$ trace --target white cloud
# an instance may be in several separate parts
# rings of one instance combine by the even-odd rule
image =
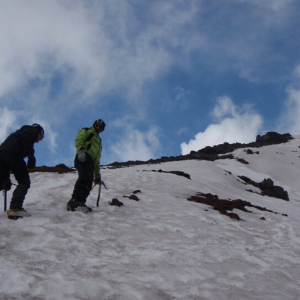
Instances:
[[[232,101],[229,97],[225,96],[222,97],[221,97],[217,100],[217,104],[214,108],[212,114],[215,118],[220,119],[225,117],[226,115],[230,116],[234,116],[238,113],[236,113],[236,109]]]
[[[285,103],[285,107],[283,112],[281,114],[279,123],[277,127],[278,127],[278,131],[291,133],[292,134],[299,134],[300,130],[300,89],[289,88],[287,89],[288,97],[288,98]]]
[[[88,14],[80,1],[58,1],[44,2],[31,0],[26,2],[18,1],[1,1],[0,26],[1,39],[0,44],[0,79],[1,83],[0,96],[5,94],[16,88],[24,87],[28,82],[28,80],[37,78],[43,81],[50,81],[53,73],[58,71],[68,73],[71,69],[72,73],[69,83],[69,88],[76,88],[85,86],[86,92],[94,88],[95,82],[100,80],[104,65],[100,54],[95,62],[94,40],[92,36],[97,33],[93,25],[89,20]]]
[[[176,92],[175,98],[175,102],[179,104],[180,108],[184,110],[189,108],[190,106],[189,98],[194,94],[192,91],[188,90],[185,89],[180,86],[177,86],[175,89],[175,94]]]
[[[177,135],[181,135],[186,133],[187,131],[188,133],[188,128],[187,127],[183,127],[179,129],[177,133]]]
[[[215,57],[214,50],[236,61],[245,61],[248,67],[258,57],[254,54],[249,56],[249,49],[255,49],[237,35],[232,40],[219,44],[219,35],[215,36],[200,26],[202,5],[197,1],[190,1],[186,3],[179,1],[160,2],[162,1],[144,2],[145,7],[135,6],[132,1],[124,1],[120,4],[115,1],[56,0],[50,1],[29,0],[25,2],[21,0],[2,0],[0,4],[0,103],[4,101],[1,97],[14,94],[14,102],[23,103],[22,95],[27,87],[31,88],[26,97],[34,101],[34,108],[44,114],[58,111],[62,105],[69,112],[83,105],[96,103],[99,99],[95,94],[121,90],[123,98],[135,102],[143,102],[142,89],[146,83],[169,71],[170,67],[177,64],[187,65],[189,54],[200,49],[207,51]],[[182,93],[178,95],[185,109],[188,104],[184,99],[187,95]],[[55,89],[55,78],[60,82],[61,90]],[[58,92],[54,96],[50,94],[53,89]],[[241,47],[237,45],[241,40],[244,41]],[[103,96],[101,103],[107,101]],[[58,112],[57,118],[63,118]],[[282,1],[277,0],[277,7]]]
[[[296,79],[298,84],[299,84],[300,74],[300,65],[296,67],[294,73],[294,75]]]
[[[232,143],[237,142],[245,143],[253,141],[262,125],[263,122],[261,116],[251,111],[239,111],[232,101],[229,97],[220,97],[213,111],[212,115],[218,119],[218,123],[209,125],[204,132],[200,132],[194,136],[196,137],[187,143],[181,143],[181,151],[183,155],[189,153],[193,150],[196,151],[207,146],[212,146],[226,142]]]
[[[257,0],[237,0],[237,2],[248,2],[249,4],[257,6],[265,9],[269,11],[272,11],[279,12],[284,8],[294,1],[295,0],[263,0],[265,1]]]
[[[43,1],[31,0],[25,2],[21,0],[11,1],[4,1],[0,2],[0,32],[1,36],[0,45],[0,97],[17,89],[26,86],[30,80],[38,79],[40,87],[51,89],[53,76],[59,73],[64,87],[64,94],[70,93],[74,96],[80,90],[80,99],[85,98],[95,101],[92,96],[97,92],[104,92],[121,88],[127,92],[129,99],[138,98],[144,83],[167,71],[173,60],[172,49],[180,47],[186,51],[200,46],[192,37],[192,34],[181,34],[181,30],[196,16],[196,11],[194,4],[185,5],[183,9],[177,7],[178,1],[162,5],[150,4],[151,22],[142,22],[137,19],[135,8],[130,2],[122,2],[122,6],[114,2],[89,2],[77,0],[69,1],[63,1],[55,0],[47,2]],[[164,12],[163,19],[155,17],[162,13],[162,7]],[[73,96],[73,103],[77,100]]]
[[[9,133],[10,129],[11,129],[16,126],[17,115],[15,112],[11,111],[6,107],[2,108],[0,108],[0,144],[2,143]]]
[[[57,136],[55,129],[62,125],[76,111],[90,106],[91,110],[103,105],[107,100],[103,95],[112,91],[118,95],[120,90],[122,100],[134,105],[135,114],[142,118],[145,114],[144,98],[141,92],[145,83],[157,78],[168,70],[177,58],[172,51],[180,49],[187,52],[198,47],[197,33],[185,33],[185,26],[198,16],[195,1],[181,7],[181,1],[176,1],[161,5],[157,2],[146,3],[145,19],[139,19],[139,11],[131,1],[116,2],[112,1],[55,0],[49,1],[29,0],[25,2],[21,0],[2,0],[0,6],[0,105],[7,105],[11,112],[20,116],[20,123],[27,124],[29,120],[46,120],[46,136],[42,144],[47,146],[46,151],[57,152]],[[146,133],[146,138],[140,131],[132,131],[129,138],[138,146],[133,148],[126,142],[126,157],[139,159],[150,158],[154,152],[150,132]],[[121,160],[124,155],[114,147]],[[5,135],[7,130],[1,128],[1,134]]]
[[[155,153],[158,148],[160,144],[158,137],[158,129],[155,127],[150,128],[149,130],[145,132],[132,128],[128,126],[124,132],[123,138],[117,143],[110,147],[109,152],[111,152],[113,157],[117,158],[118,161],[139,160],[147,160],[155,157]]]
[[[0,107],[0,144],[6,139],[9,134],[16,131],[22,126],[27,124],[30,125],[34,123],[38,123],[43,127],[45,132],[45,136],[42,142],[44,145],[46,142],[46,149],[53,153],[56,153],[57,145],[56,141],[57,133],[53,130],[49,124],[42,121],[38,119],[33,118],[29,118],[28,122],[25,124],[19,122],[24,116],[21,114],[14,111],[10,110],[5,106],[2,110]]]
[[[232,13],[230,5],[225,5],[220,11],[220,20],[212,24],[208,22],[206,12],[212,11],[216,4],[203,5],[202,1],[145,1],[136,5],[138,1],[113,1],[57,0],[48,1],[32,0],[0,0],[0,106],[7,105],[9,110],[26,121],[32,117],[38,117],[49,122],[49,144],[49,149],[56,151],[56,138],[54,130],[69,120],[74,111],[80,111],[84,107],[84,117],[88,114],[86,107],[91,107],[91,111],[96,110],[114,96],[117,109],[119,99],[132,105],[138,114],[147,116],[145,101],[149,100],[143,90],[148,81],[157,80],[174,66],[183,68],[188,71],[192,62],[203,59],[216,70],[225,70],[227,66],[232,70],[238,69],[247,78],[256,77],[251,72],[255,69],[259,75],[264,68],[260,61],[265,61],[265,35],[271,28],[265,19],[267,14],[256,14],[252,17],[245,13],[231,18]],[[140,153],[148,153],[151,157],[155,151],[148,144],[148,138],[138,136],[140,132],[133,131],[131,139],[138,142]],[[178,90],[176,97],[183,110],[192,105],[189,90]],[[272,3],[272,11],[279,12],[273,15],[278,16],[284,7],[284,0],[267,0],[266,10]],[[214,116],[221,114],[226,107],[219,107]],[[260,0],[252,2],[259,8],[255,11],[260,12]],[[228,120],[235,120],[236,116],[229,113]],[[271,20],[280,20],[272,15]]]
[[[292,83],[288,86],[286,90],[287,94],[287,98],[284,103],[284,107],[280,114],[279,119],[277,126],[277,131],[287,133],[295,134],[299,134],[300,130],[300,65],[295,67],[293,75],[293,79]]]
[[[57,133],[52,129],[50,125],[43,122],[38,123],[42,126],[43,126],[45,133],[45,142],[47,142],[48,148],[52,153],[56,153],[57,147],[56,139],[57,137]]]

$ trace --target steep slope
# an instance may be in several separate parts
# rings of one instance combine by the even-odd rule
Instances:
[[[287,143],[251,149],[259,154],[249,154],[241,148],[232,152],[233,157],[250,162],[246,165],[235,159],[208,161],[191,160],[117,168],[104,167],[101,174],[109,190],[103,188],[99,208],[95,207],[97,186],[91,193],[87,203],[95,209],[92,214],[73,213],[65,211],[65,203],[69,199],[76,177],[76,173],[59,174],[51,173],[31,173],[32,185],[26,200],[26,208],[34,215],[30,218],[14,221],[8,220],[3,213],[0,218],[1,250],[0,292],[2,299],[181,299],[226,299],[240,300],[255,299],[294,300],[299,299],[300,210],[298,177],[300,179],[299,136]],[[233,210],[240,215],[240,222],[221,214],[208,205],[187,201],[188,197],[200,193],[212,193],[223,199],[241,199],[278,213],[249,208],[250,212]],[[281,186],[288,192],[290,201],[260,195],[260,190],[247,184],[238,176],[246,176],[257,183],[270,177],[276,185]],[[114,198],[124,203],[123,207],[111,206],[107,202]],[[190,179],[170,172],[180,171],[190,175]],[[141,190],[136,195],[140,201],[128,199],[137,190]]]

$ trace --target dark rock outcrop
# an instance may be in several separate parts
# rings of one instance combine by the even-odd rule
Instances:
[[[239,176],[239,178],[240,178],[245,182],[259,188],[261,191],[261,195],[266,196],[282,199],[288,201],[289,201],[289,199],[288,192],[283,189],[282,187],[274,185],[274,182],[269,178],[263,180],[262,182],[258,183],[253,181],[247,177],[245,176]]]
[[[198,151],[197,153],[210,154],[223,154],[232,152],[237,149],[242,148],[250,147],[255,148],[253,147],[257,148],[270,145],[279,144],[287,142],[294,138],[288,133],[284,134],[280,134],[275,132],[267,132],[266,134],[261,136],[259,134],[256,138],[256,141],[254,142],[249,143],[245,144],[241,143],[232,143],[234,144],[225,143],[218,145],[212,147],[208,146]]]
[[[60,164],[53,167],[43,166],[39,166],[34,168],[28,169],[30,173],[39,172],[54,172],[62,174],[65,173],[76,172],[76,169],[67,167],[67,166],[63,164]]]
[[[118,206],[119,207],[123,206],[123,203],[118,200],[117,198],[113,198],[109,203],[109,205],[114,206]]]
[[[138,201],[139,201],[139,199],[136,195],[132,194],[131,196],[125,196],[125,195],[122,197],[127,198],[131,200]]]
[[[164,171],[160,169],[158,170],[151,170],[153,171],[145,170],[142,171],[146,172],[153,172],[166,173],[173,174],[184,177],[188,179],[191,179],[190,175],[182,171]]]
[[[215,195],[208,193],[206,194],[202,193],[198,193],[194,196],[192,196],[186,199],[189,201],[200,203],[212,206],[214,210],[218,210],[220,214],[222,214],[236,220],[241,220],[241,219],[237,213],[232,212],[234,208],[235,209],[250,213],[252,212],[248,210],[247,211],[246,207],[252,207],[262,211],[265,211],[277,214],[279,213],[275,212],[274,212],[263,207],[253,205],[249,202],[240,199],[232,200],[225,199],[221,199],[216,195]],[[287,216],[286,214],[282,214],[283,216]]]

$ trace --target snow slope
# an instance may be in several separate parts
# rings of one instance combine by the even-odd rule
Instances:
[[[25,202],[25,208],[34,216],[16,221],[8,220],[3,212],[0,216],[0,299],[54,299],[105,299],[109,300],[184,299],[251,300],[255,299],[274,300],[300,300],[300,148],[300,139],[297,135],[290,143],[254,149],[260,153],[248,155],[242,148],[233,152],[234,156],[249,161],[248,166],[235,160],[201,161],[185,161],[114,169],[102,168],[102,177],[109,190],[103,188],[99,208],[96,207],[97,187],[92,191],[87,204],[95,209],[91,214],[65,212],[65,205],[69,198],[78,174],[31,173],[32,185]],[[251,208],[252,213],[237,211],[242,221],[233,220],[208,206],[185,200],[198,192],[215,194],[224,199],[242,199],[280,214],[276,214]],[[290,202],[245,191],[250,188],[258,192],[257,188],[247,186],[239,179],[238,175],[244,175],[257,182],[269,178],[289,192]],[[166,171],[183,171],[191,175],[191,180],[172,174],[151,172],[159,169]],[[107,204],[113,197],[124,203],[123,207],[111,206]],[[142,192],[136,194],[141,201],[134,201],[122,196],[130,196],[138,188]]]

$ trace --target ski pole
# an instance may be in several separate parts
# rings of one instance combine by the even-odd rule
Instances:
[[[7,208],[7,191],[5,190],[1,191],[3,192],[4,198],[4,212],[6,212]]]
[[[7,189],[8,187],[10,191],[12,185],[17,186],[18,186],[17,184],[13,183],[12,184],[10,180],[9,180],[7,181],[3,184],[2,191],[4,198],[4,213],[7,209]]]

